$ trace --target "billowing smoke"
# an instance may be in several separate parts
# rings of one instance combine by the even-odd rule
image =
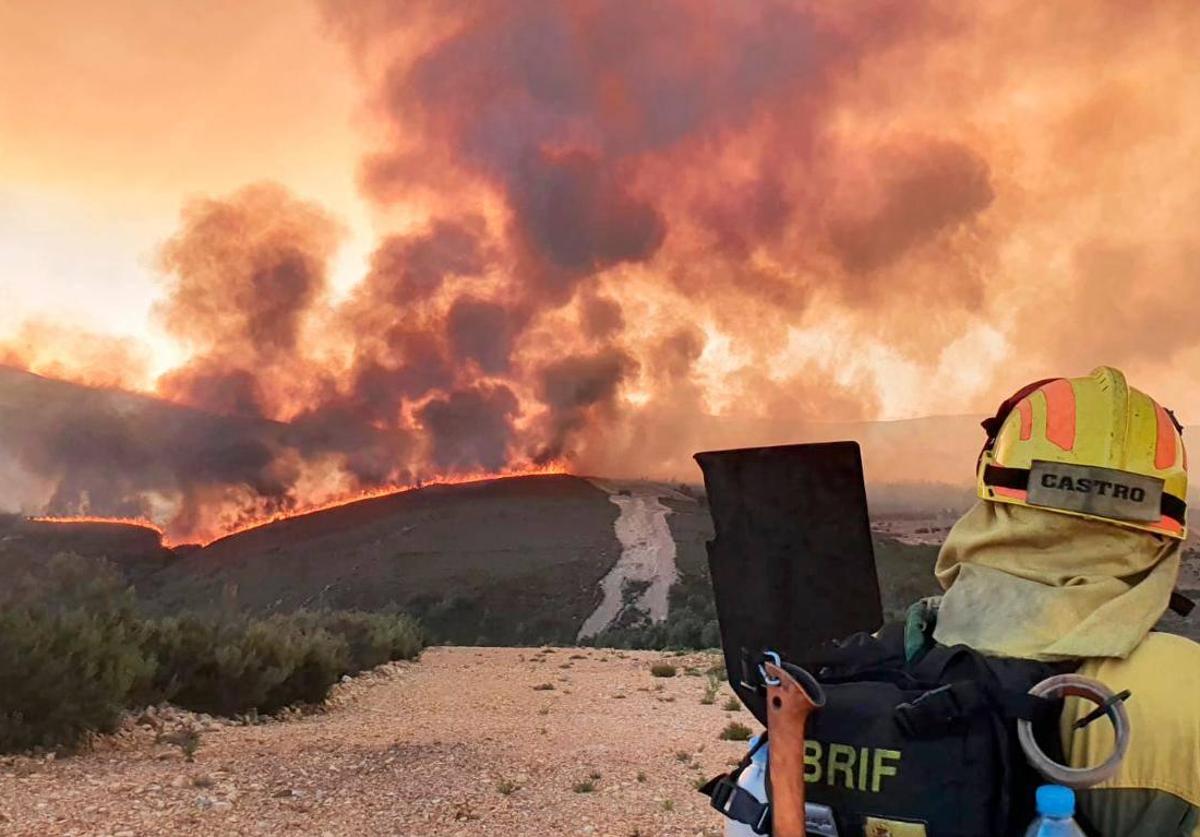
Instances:
[[[287,405],[279,402],[296,396],[290,386],[297,364],[304,362],[302,343],[312,310],[324,300],[327,264],[337,241],[338,226],[319,209],[295,199],[278,186],[264,184],[248,187],[228,198],[196,200],[184,208],[181,229],[162,247],[161,258],[168,293],[156,310],[165,327],[193,352],[191,362],[161,377],[157,389],[170,400],[217,412],[287,418]]]
[[[498,471],[507,464],[514,433],[511,419],[518,413],[518,401],[513,392],[503,385],[472,387],[430,400],[417,411],[418,423],[428,434],[433,462],[444,471]]]
[[[509,372],[514,341],[520,329],[520,325],[513,313],[498,303],[464,297],[456,300],[450,307],[446,317],[447,336],[455,359],[461,362],[473,361],[484,375],[497,375]]]
[[[969,148],[952,142],[922,141],[911,147],[886,148],[872,164],[882,175],[873,195],[842,217],[834,217],[830,227],[830,242],[839,261],[850,273],[864,273],[892,264],[907,251],[947,229],[954,229],[988,207],[994,197],[988,164]]]
[[[628,374],[636,370],[636,363],[622,351],[610,348],[596,354],[572,356],[551,362],[539,372],[539,398],[549,408],[544,435],[544,446],[537,456],[538,461],[552,461],[563,457],[573,437],[588,426],[589,422],[596,419],[612,420],[618,389]]]
[[[52,378],[80,380],[98,386],[134,389],[143,389],[149,386],[151,359],[149,351],[136,340],[92,333],[38,319],[26,321],[12,338],[0,341],[0,366],[20,367]]]
[[[53,485],[56,506],[138,507],[186,533],[211,533],[232,518],[383,485],[549,464],[607,474],[691,476],[690,453],[705,446],[796,440],[818,423],[982,411],[1024,380],[1116,362],[1151,389],[1171,370],[1200,370],[1197,264],[1200,193],[1186,176],[1200,131],[1189,43],[1200,35],[1200,7],[1182,0],[1115,2],[948,4],[923,0],[608,3],[600,0],[449,0],[435,4],[321,0],[329,30],[354,54],[381,145],[358,166],[363,193],[398,226],[380,239],[362,281],[338,298],[326,281],[341,229],[320,208],[269,184],[191,203],[161,254],[165,291],[156,315],[189,356],[152,385],[139,380],[136,359],[100,339],[72,365],[54,351],[0,347],[0,358],[49,374],[145,389],[210,416],[237,417],[218,454],[207,444],[126,439],[103,415],[33,429],[23,467]],[[119,471],[108,502],[93,475]],[[96,374],[104,357],[129,373]],[[112,449],[100,460],[80,438]]]

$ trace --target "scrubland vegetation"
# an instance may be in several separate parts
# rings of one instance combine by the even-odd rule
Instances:
[[[194,711],[229,716],[247,712],[269,713],[289,705],[322,702],[339,678],[393,660],[415,659],[424,647],[419,626],[407,616],[355,611],[309,611],[263,616],[249,616],[231,608],[156,617],[144,615],[117,572],[105,562],[62,553],[35,572],[11,581],[0,594],[0,751],[74,747],[93,733],[114,730],[125,710],[166,702]]]

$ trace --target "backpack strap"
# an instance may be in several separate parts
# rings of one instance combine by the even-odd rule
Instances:
[[[1037,664],[1031,670],[1026,663],[1020,666],[1022,676],[1012,677],[1006,674],[1005,666],[1015,665],[1017,661],[1006,661],[997,668],[983,655],[965,646],[933,648],[911,668],[923,680],[947,683],[895,708],[894,719],[908,737],[924,737],[940,735],[956,724],[984,712],[999,716],[1007,721],[1027,720],[1039,725],[1053,719],[1062,702],[1029,694],[1029,688],[1044,677],[1057,672],[1053,666]]]
[[[710,805],[727,817],[750,827],[755,834],[766,835],[771,833],[771,812],[770,803],[761,801],[751,793],[738,785],[738,781],[741,775],[752,762],[754,756],[768,742],[765,732],[731,772],[713,778],[699,788],[699,792],[710,798]]]
[[[979,681],[960,681],[931,690],[912,701],[900,704],[894,709],[894,719],[905,735],[911,738],[933,737],[943,734],[956,724],[984,712],[996,713],[1007,720],[1028,720],[1037,724],[1053,717],[1059,706],[1058,701],[1037,697],[1018,690],[991,687]]]
[[[939,737],[967,723],[986,723],[997,744],[1000,774],[1004,778],[997,789],[997,806],[991,832],[995,834],[1010,834],[1014,821],[1025,815],[1014,810],[1014,792],[1025,780],[1026,767],[1019,754],[1014,721],[1027,720],[1038,729],[1056,725],[1062,702],[1028,694],[1029,688],[1051,674],[1059,673],[1076,663],[1050,664],[1026,660],[990,658],[966,646],[939,646],[933,648],[909,667],[920,680],[942,684],[895,708],[893,718],[903,733],[912,738]]]
[[[1186,617],[1190,615],[1197,604],[1190,598],[1177,590],[1170,593],[1169,608],[1178,615],[1182,617]]]

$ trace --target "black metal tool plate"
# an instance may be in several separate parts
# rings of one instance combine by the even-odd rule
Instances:
[[[802,665],[822,643],[860,631],[875,631],[882,622],[882,608],[871,537],[860,449],[856,442],[833,442],[698,453],[695,458],[702,469],[716,537],[707,544],[726,664],[732,686],[760,721],[766,722],[762,698],[741,685],[744,655],[754,656],[767,649],[779,652],[785,659]]]

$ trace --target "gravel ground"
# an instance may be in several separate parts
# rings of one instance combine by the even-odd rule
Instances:
[[[433,648],[416,664],[392,664],[338,687],[326,711],[281,722],[236,727],[201,718],[201,742],[193,763],[185,762],[178,746],[159,741],[150,727],[131,718],[123,732],[101,740],[90,753],[54,760],[11,757],[0,763],[0,833],[19,835],[275,834],[508,835],[720,835],[723,822],[695,790],[696,780],[719,773],[740,756],[746,744],[721,740],[718,735],[732,719],[754,726],[749,713],[722,708],[732,692],[722,682],[713,703],[702,703],[710,681],[704,674],[718,659],[706,654],[672,657],[659,653],[579,649]],[[665,660],[679,669],[676,677],[652,677],[650,664]]]

